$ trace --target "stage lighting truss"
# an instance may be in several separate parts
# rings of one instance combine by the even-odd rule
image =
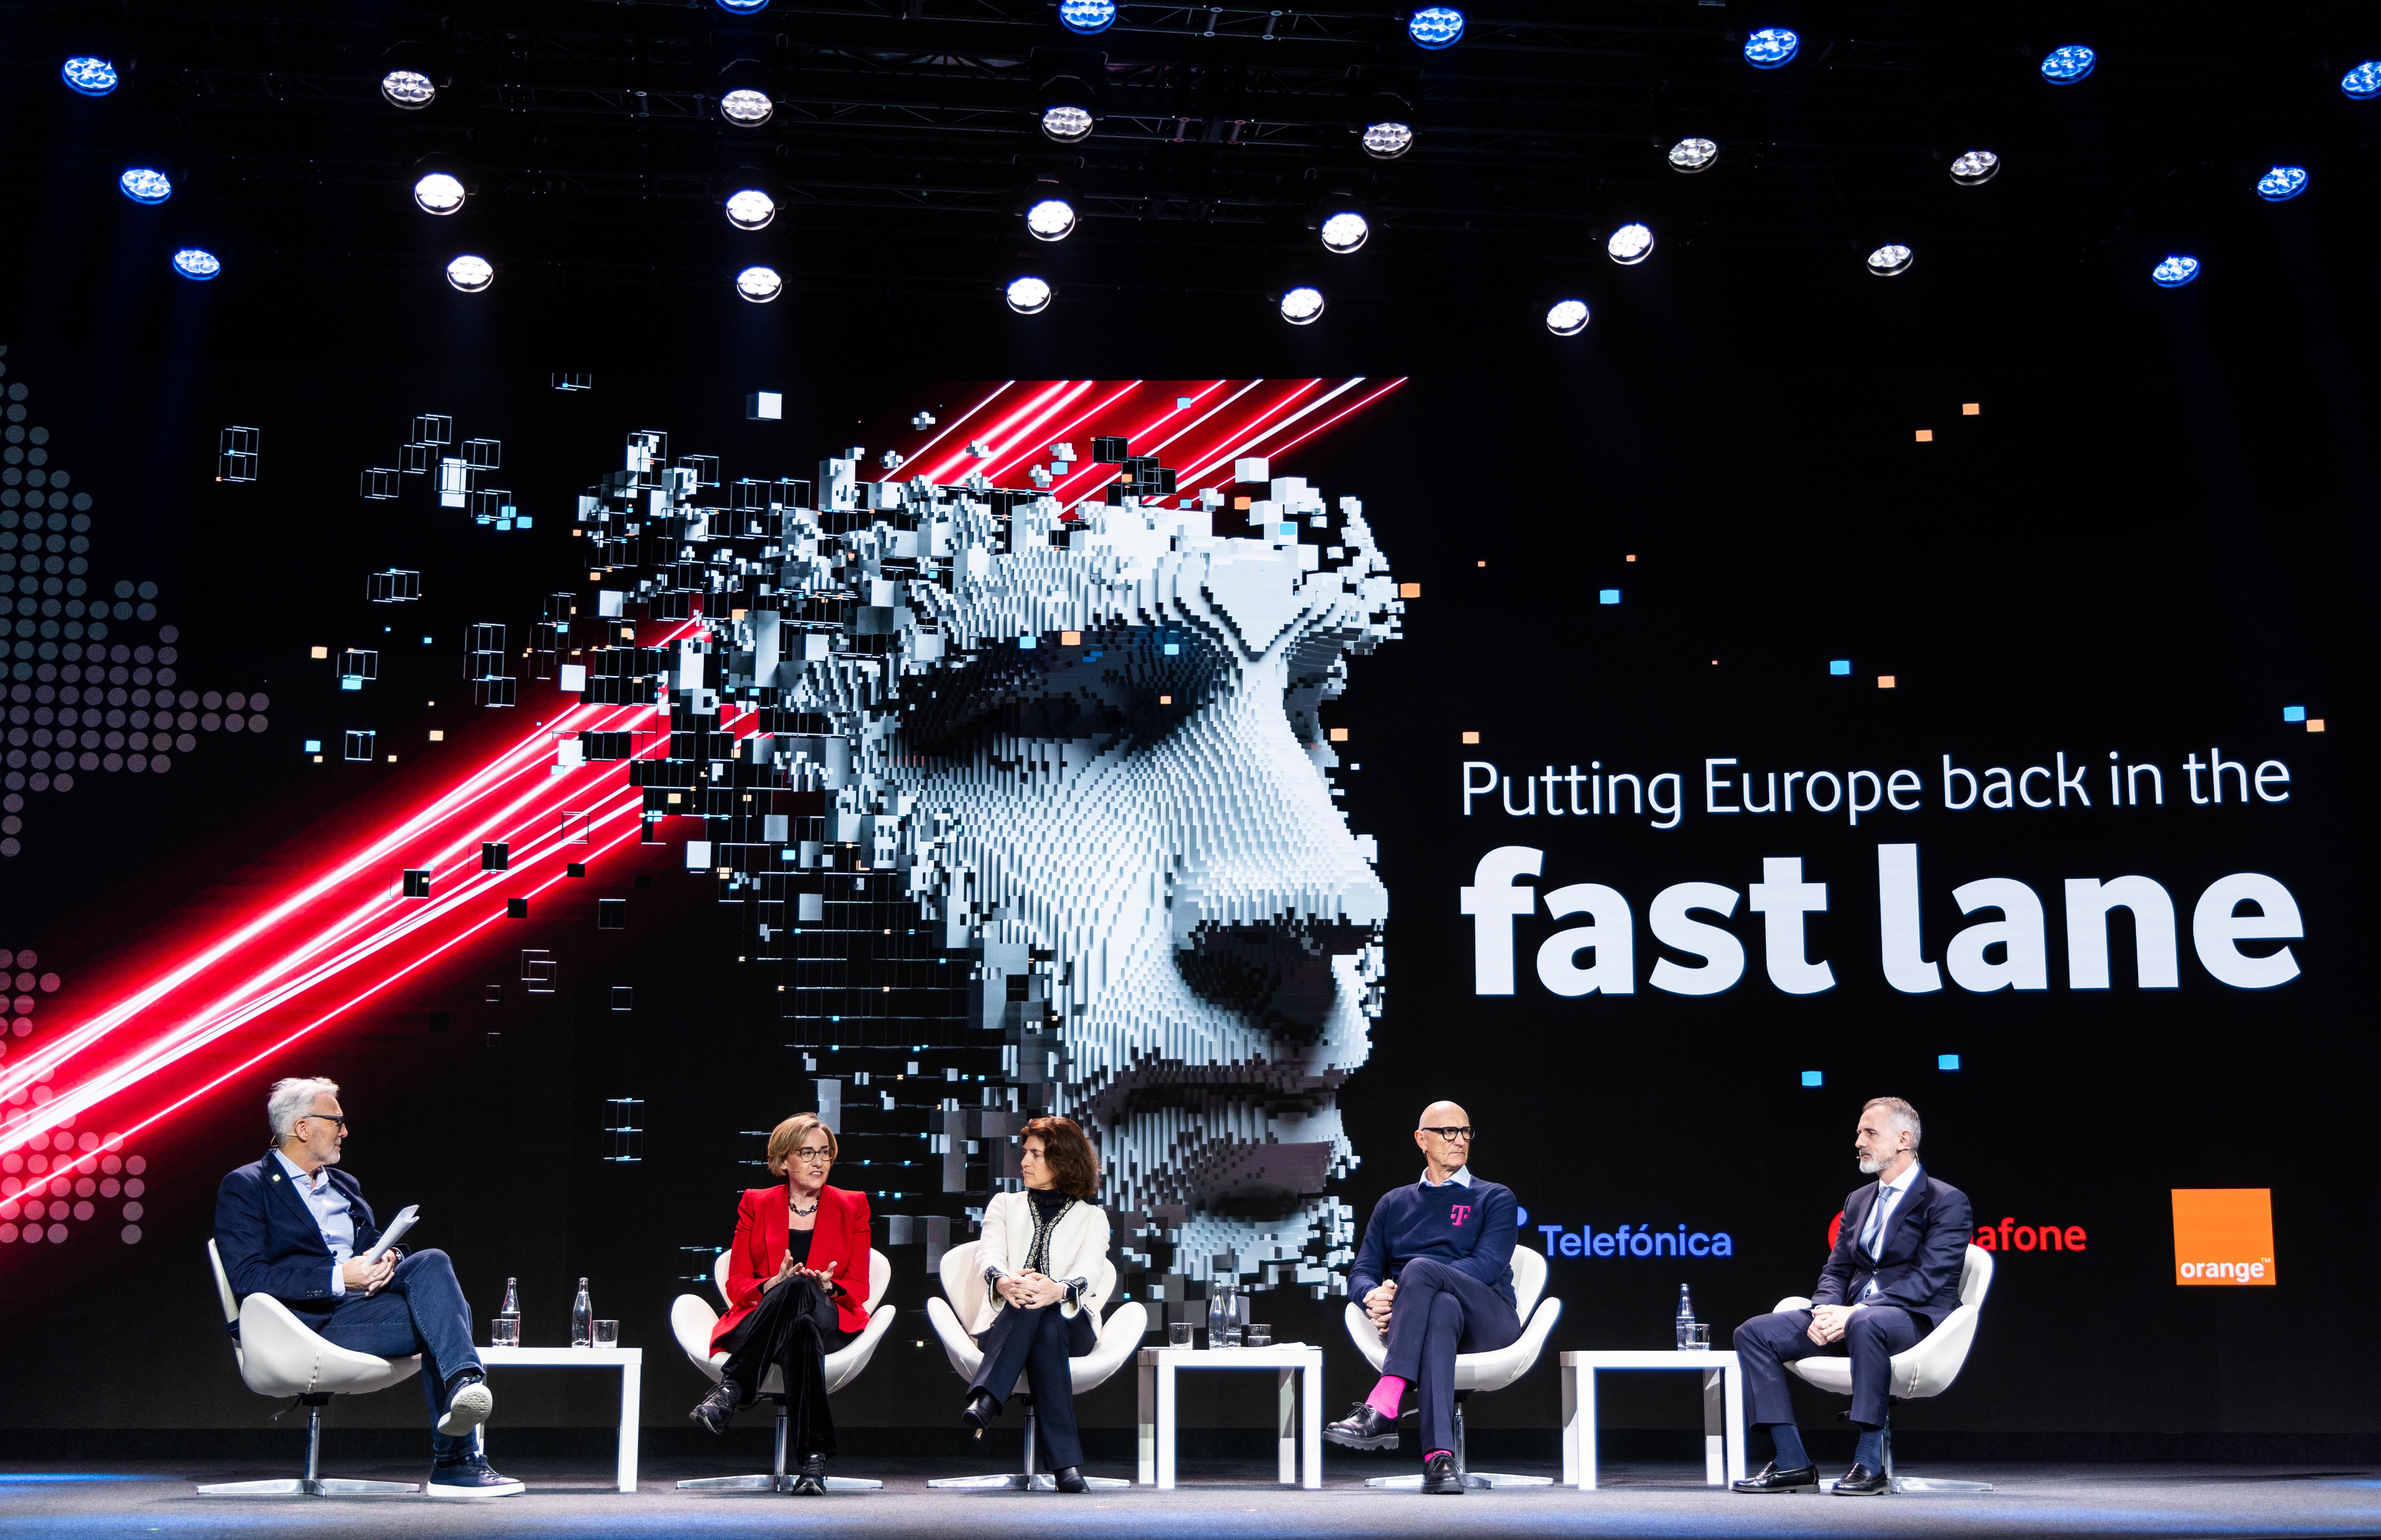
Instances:
[[[1586,329],[1591,318],[1590,309],[1584,301],[1577,299],[1565,299],[1549,307],[1545,318],[1547,329],[1557,336],[1571,336],[1579,335]]]
[[[2155,265],[2151,275],[2154,283],[2159,287],[2169,288],[2180,287],[2192,282],[2200,275],[2201,263],[2193,255],[2169,254]]]
[[[1044,135],[1056,142],[1071,144],[1081,141],[1091,134],[1096,121],[1093,113],[1085,107],[1069,104],[1054,104],[1045,108],[1041,115],[1040,127]]]
[[[174,270],[184,277],[199,281],[209,281],[218,276],[223,269],[222,262],[213,253],[201,248],[186,248],[177,251],[170,260]]]
[[[1310,286],[1300,286],[1289,288],[1279,299],[1279,313],[1284,320],[1292,325],[1305,325],[1313,324],[1323,314],[1325,308],[1325,297],[1319,289]]]
[[[1014,278],[1005,287],[1004,295],[1008,308],[1020,314],[1029,315],[1037,314],[1048,309],[1054,298],[1054,290],[1047,281],[1038,276],[1028,275]]]
[[[1072,200],[1054,183],[1040,183],[1029,193],[1023,218],[1029,234],[1038,240],[1052,242],[1064,241],[1075,229],[1079,219]]]
[[[2369,100],[2381,95],[2381,60],[2362,62],[2347,71],[2341,79],[2340,88],[2345,94],[2354,100]]]
[[[116,90],[119,82],[118,73],[110,60],[88,55],[67,57],[62,65],[61,77],[65,84],[78,93],[93,97],[104,96]]]
[[[1411,148],[1415,138],[1413,128],[1403,121],[1383,120],[1367,124],[1362,132],[1361,143],[1365,153],[1375,159],[1389,160],[1402,156]]]
[[[757,128],[766,124],[774,114],[774,102],[766,92],[756,88],[745,87],[726,92],[720,99],[719,106],[722,116],[729,123],[744,128]]]
[[[1641,223],[1630,223],[1613,231],[1606,243],[1607,255],[1619,265],[1634,265],[1644,261],[1654,248],[1655,241],[1654,234],[1648,226]]]
[[[2255,190],[2260,198],[2272,202],[2285,202],[2297,197],[2306,189],[2310,178],[2304,167],[2276,165],[2261,177],[2255,185]]]
[[[172,181],[165,173],[152,168],[137,167],[128,169],[119,177],[119,188],[125,196],[135,202],[149,205],[162,204],[171,197],[173,190]]]
[[[435,215],[450,215],[460,210],[466,200],[466,188],[458,177],[447,171],[431,171],[419,178],[413,186],[412,195],[417,205],[426,213]]]
[[[2092,73],[2096,64],[2096,52],[2087,45],[2068,44],[2053,49],[2042,61],[2040,71],[2045,80],[2055,85],[2066,85],[2079,82]]]
[[[777,211],[774,199],[762,189],[747,187],[731,193],[724,202],[726,217],[736,229],[757,232],[772,224]]]
[[[1789,29],[1772,27],[1758,30],[1749,34],[1743,46],[1743,55],[1748,63],[1757,68],[1771,69],[1779,67],[1790,61],[1799,50],[1800,36]]]
[[[1419,46],[1430,51],[1449,47],[1461,38],[1465,26],[1464,13],[1455,6],[1430,6],[1419,8],[1412,12],[1408,24],[1409,37]]]
[[[1351,207],[1341,206],[1325,214],[1318,226],[1319,236],[1325,250],[1335,254],[1349,254],[1361,249],[1369,238],[1370,227],[1369,221],[1363,213]]]
[[[1094,34],[1107,30],[1117,19],[1118,10],[1117,0],[1060,0],[1058,14],[1061,22],[1068,30],[1081,34]]]
[[[1955,158],[1949,168],[1949,175],[1956,184],[1965,187],[1981,186],[1996,176],[2001,167],[2001,158],[1994,151],[1979,149],[1968,151]]]
[[[736,292],[744,299],[758,304],[774,302],[784,291],[784,280],[773,267],[756,264],[746,268],[738,274],[735,280]]]
[[[397,68],[386,71],[381,79],[379,89],[385,101],[399,109],[411,111],[425,108],[434,101],[437,93],[435,85],[427,74],[409,68]]]
[[[1719,146],[1708,138],[1688,137],[1678,141],[1667,153],[1668,165],[1681,173],[1694,174],[1708,170],[1719,157]]]
[[[1909,246],[1896,243],[1887,243],[1874,250],[1866,259],[1867,271],[1873,275],[1884,277],[1899,276],[1907,273],[1914,263],[1914,254]]]
[[[477,293],[484,291],[492,285],[495,275],[494,265],[482,257],[469,253],[456,256],[446,265],[444,275],[451,287],[462,293]]]

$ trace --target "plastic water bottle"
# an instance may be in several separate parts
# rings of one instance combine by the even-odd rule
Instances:
[[[571,1311],[570,1345],[574,1348],[591,1348],[592,1312],[587,1279],[582,1277],[579,1282]]]
[[[1676,1323],[1676,1345],[1682,1350],[1688,1346],[1692,1337],[1692,1327],[1696,1323],[1689,1285],[1681,1283]]]

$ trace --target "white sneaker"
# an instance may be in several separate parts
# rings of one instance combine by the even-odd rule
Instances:
[[[467,1384],[453,1393],[448,1410],[436,1425],[439,1434],[452,1436],[465,1435],[491,1419],[494,1402],[493,1391],[482,1377]]]

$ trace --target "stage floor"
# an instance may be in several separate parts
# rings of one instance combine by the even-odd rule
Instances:
[[[606,1473],[580,1461],[509,1461],[501,1468],[531,1485],[521,1497],[464,1501],[394,1498],[198,1498],[195,1484],[283,1473],[215,1465],[0,1466],[0,1529],[45,1536],[204,1534],[207,1538],[332,1534],[343,1540],[412,1540],[496,1535],[668,1537],[812,1529],[853,1537],[1067,1534],[1070,1539],[1204,1540],[1212,1535],[1408,1539],[1418,1534],[1773,1536],[1973,1535],[2338,1536],[2381,1534],[2381,1470],[2233,1466],[1996,1465],[1909,1473],[1992,1480],[1995,1493],[1850,1499],[1807,1494],[1753,1499],[1703,1487],[1690,1467],[1623,1466],[1595,1493],[1545,1486],[1435,1499],[1362,1487],[1362,1475],[1403,1470],[1403,1463],[1336,1461],[1321,1492],[1273,1487],[1250,1465],[1186,1464],[1183,1484],[1169,1494],[1144,1487],[1063,1498],[1054,1494],[926,1492],[928,1476],[959,1473],[942,1461],[837,1461],[839,1473],[885,1478],[884,1492],[806,1499],[752,1494],[678,1494],[671,1484],[683,1476],[722,1473],[716,1462],[655,1462],[636,1496],[610,1491]],[[326,1468],[325,1474],[419,1482],[427,1472],[403,1464],[370,1463]]]

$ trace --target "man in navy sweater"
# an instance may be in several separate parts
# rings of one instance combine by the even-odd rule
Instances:
[[[1427,1163],[1420,1181],[1383,1195],[1369,1218],[1349,1287],[1387,1341],[1383,1375],[1371,1394],[1348,1418],[1325,1426],[1325,1436],[1337,1445],[1359,1449],[1394,1449],[1403,1395],[1409,1384],[1418,1386],[1426,1493],[1459,1496],[1465,1488],[1453,1456],[1454,1366],[1459,1352],[1490,1351],[1510,1345],[1520,1335],[1510,1261],[1517,1237],[1517,1202],[1508,1188],[1473,1177],[1467,1165],[1473,1131],[1463,1107],[1443,1100],[1425,1108],[1414,1135]]]

